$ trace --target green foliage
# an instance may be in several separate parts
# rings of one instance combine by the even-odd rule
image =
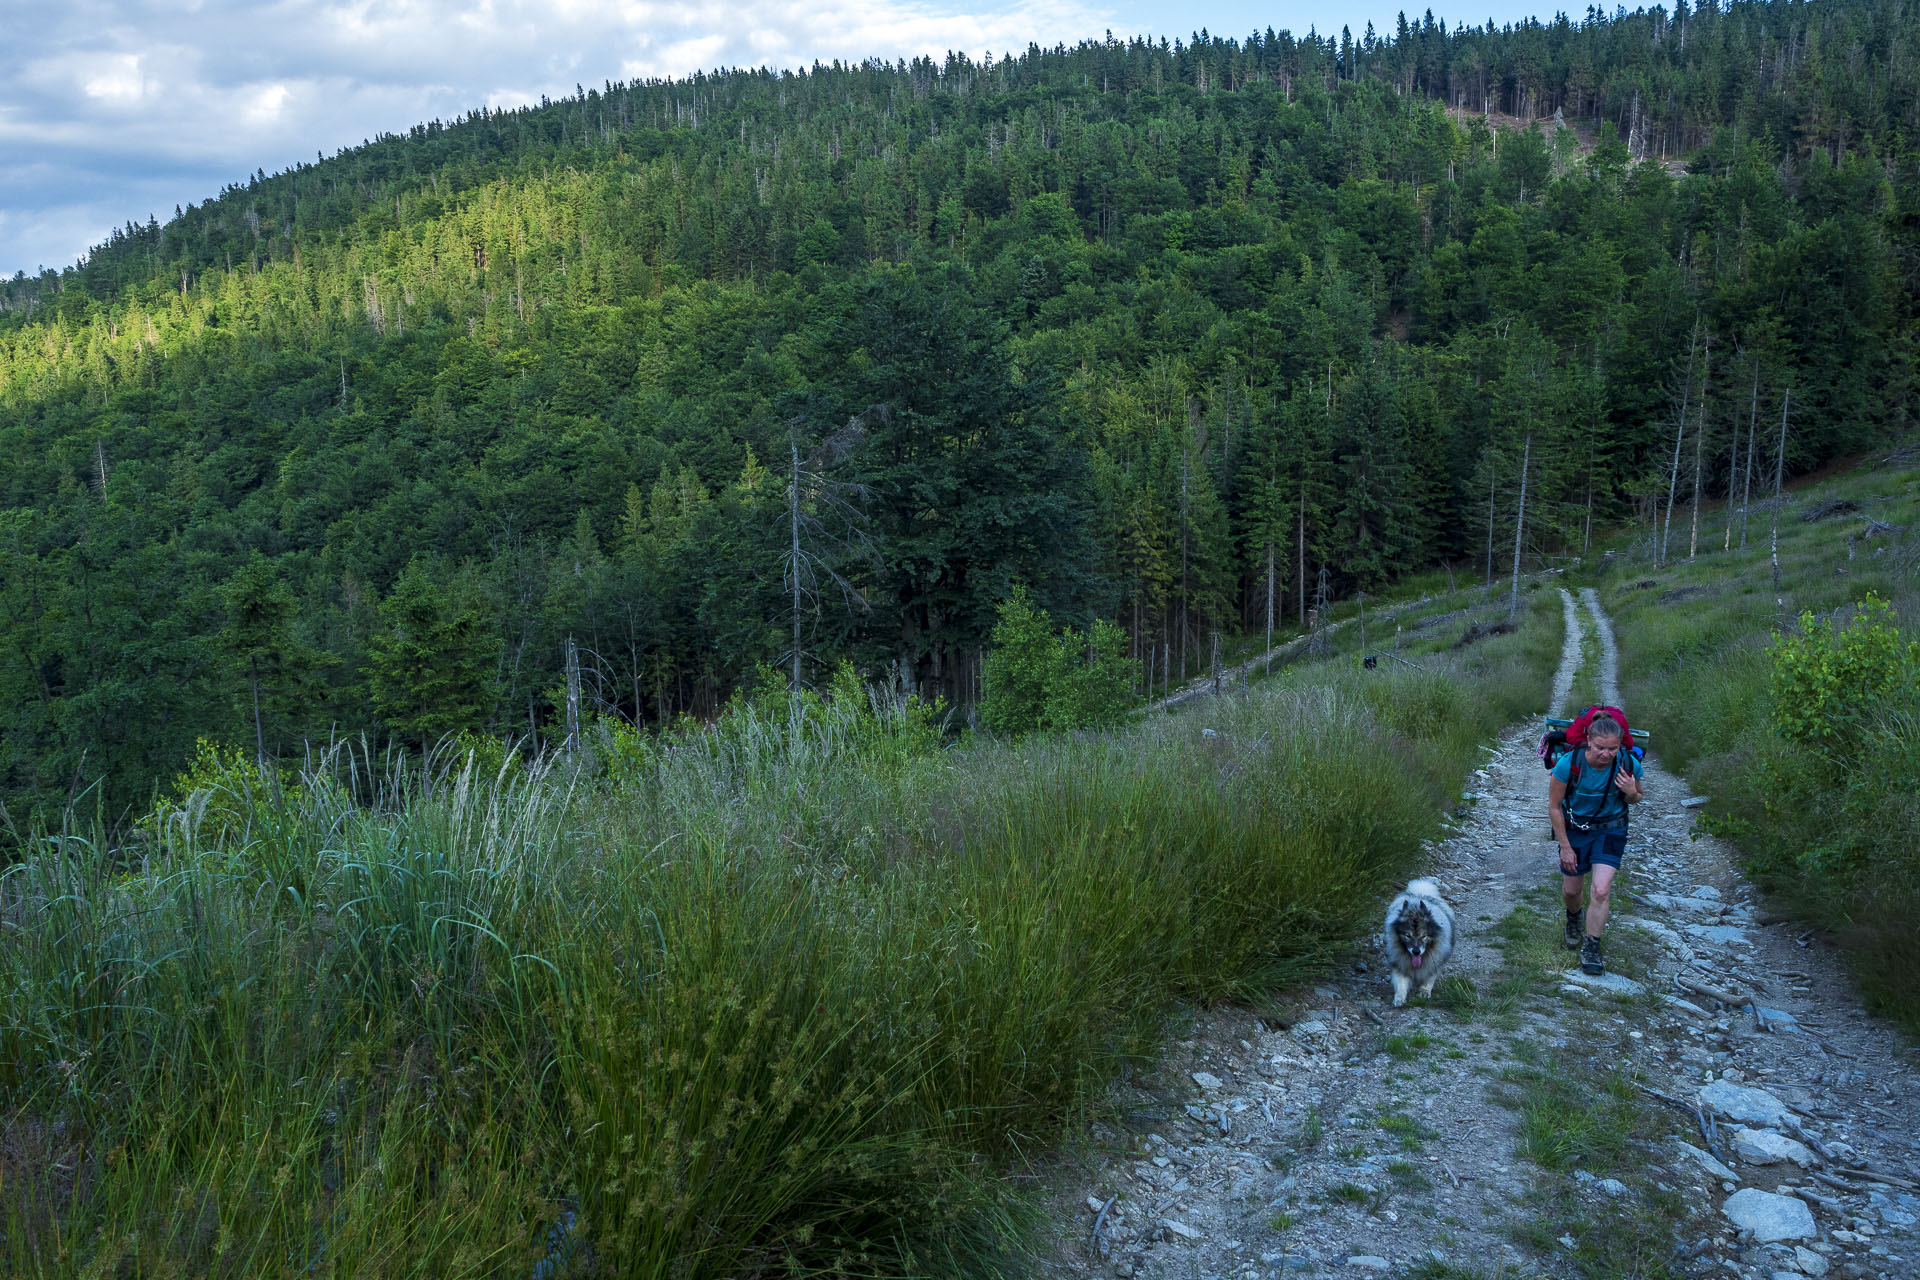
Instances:
[[[1057,640],[1057,666],[1049,688],[1042,727],[1055,731],[1086,727],[1103,728],[1120,724],[1134,703],[1140,678],[1139,664],[1127,656],[1128,637],[1120,627],[1104,619],[1096,619],[1089,634],[1069,628]]]
[[[380,629],[368,643],[369,683],[374,708],[391,730],[426,745],[441,736],[474,732],[489,724],[493,711],[499,642],[470,586],[461,580],[445,591],[431,580],[421,560],[411,560],[379,610]]]
[[[980,709],[981,722],[995,734],[1011,737],[1039,730],[1047,712],[1049,690],[1058,668],[1059,645],[1046,612],[1034,608],[1023,590],[1017,590],[1001,606],[983,671],[984,694]]]
[[[984,669],[985,694],[980,711],[982,722],[995,734],[1014,738],[1032,732],[1108,727],[1120,723],[1133,702],[1139,678],[1138,664],[1126,656],[1127,636],[1117,625],[1098,619],[1089,634],[1069,628],[1055,635],[1049,614],[1033,607],[1024,590],[1018,590],[1002,604]]]
[[[1829,755],[1857,751],[1893,691],[1910,689],[1920,678],[1920,641],[1903,642],[1889,602],[1869,592],[1844,625],[1803,612],[1798,634],[1776,634],[1767,652],[1772,664],[1771,696],[1772,724],[1783,737]],[[1872,744],[1877,748],[1898,750],[1896,743],[1885,741]]]
[[[142,820],[141,829],[150,838],[162,838],[173,828],[213,845],[237,842],[245,836],[249,817],[272,808],[275,791],[294,782],[289,771],[266,772],[251,753],[202,738],[195,743],[195,754],[187,766],[156,799],[153,811]]]
[[[1388,1037],[1382,1046],[1385,1053],[1400,1061],[1411,1061],[1432,1045],[1431,1037],[1417,1033],[1411,1036],[1393,1035]]]

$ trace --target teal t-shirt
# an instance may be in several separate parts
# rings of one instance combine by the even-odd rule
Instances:
[[[1582,827],[1592,829],[1614,829],[1627,827],[1628,821],[1628,806],[1611,778],[1624,764],[1636,779],[1643,776],[1640,760],[1624,749],[1607,768],[1597,769],[1584,760],[1585,747],[1580,747],[1563,755],[1552,770],[1552,777],[1564,783],[1569,783],[1573,762],[1577,754],[1582,760],[1580,776],[1569,790],[1566,799],[1569,816]]]

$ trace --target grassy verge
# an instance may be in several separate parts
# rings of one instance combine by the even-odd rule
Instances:
[[[1583,629],[1581,643],[1580,666],[1576,672],[1570,689],[1567,713],[1571,717],[1584,707],[1601,704],[1602,700],[1600,673],[1602,668],[1603,652],[1598,632],[1583,608],[1580,613]]]
[[[1858,677],[1860,665],[1820,635],[1830,625],[1843,635],[1870,596],[1892,603],[1888,620],[1908,641],[1920,635],[1920,470],[1865,466],[1791,494],[1780,510],[1780,590],[1773,590],[1767,509],[1752,517],[1747,549],[1720,550],[1658,567],[1647,545],[1624,547],[1598,578],[1623,651],[1623,684],[1629,710],[1653,729],[1662,761],[1712,798],[1706,814],[1713,829],[1737,842],[1751,875],[1772,895],[1771,904],[1830,930],[1847,949],[1869,1006],[1920,1034],[1920,994],[1906,978],[1920,962],[1920,939],[1910,924],[1920,906],[1920,794],[1909,763],[1920,728],[1920,661],[1881,661],[1886,686],[1870,692]],[[1803,657],[1797,666],[1772,646],[1778,636]]]
[[[218,756],[139,850],[108,850],[71,832],[38,840],[0,888],[0,1270],[19,1275],[476,1275],[1019,1275],[1024,1203],[1004,1174],[1022,1150],[1063,1133],[1122,1064],[1153,1051],[1175,1001],[1238,1000],[1315,969],[1369,927],[1380,895],[1404,874],[1476,759],[1471,744],[1538,700],[1557,637],[1498,637],[1426,670],[1297,669],[1267,689],[1117,734],[941,748],[924,720],[851,694],[803,709],[744,703],[720,723],[649,741],[610,733],[587,771],[473,752],[383,774],[349,751],[280,781]]]

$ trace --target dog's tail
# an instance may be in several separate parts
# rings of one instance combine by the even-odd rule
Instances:
[[[1422,878],[1411,881],[1406,888],[1406,892],[1411,895],[1439,898],[1443,897],[1436,882],[1430,879]]]

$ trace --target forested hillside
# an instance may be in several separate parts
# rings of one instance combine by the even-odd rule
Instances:
[[[88,791],[110,821],[142,807],[203,735],[282,755],[305,740],[365,729],[417,744],[450,732],[549,735],[563,719],[571,636],[587,711],[648,724],[712,710],[761,666],[791,663],[797,625],[806,679],[840,659],[924,694],[971,702],[996,605],[1020,584],[1061,623],[1110,618],[1178,674],[1203,661],[1208,637],[1443,562],[1477,574],[1508,567],[1525,462],[1528,554],[1581,550],[1593,527],[1772,475],[1772,442],[1790,391],[1788,474],[1864,447],[1910,424],[1920,272],[1920,5],[1911,0],[1772,1],[1495,28],[1409,22],[1391,37],[1112,40],[997,59],[714,73],[679,82],[609,84],[539,107],[421,125],[120,232],[77,269],[0,282],[0,798],[17,829]]]

